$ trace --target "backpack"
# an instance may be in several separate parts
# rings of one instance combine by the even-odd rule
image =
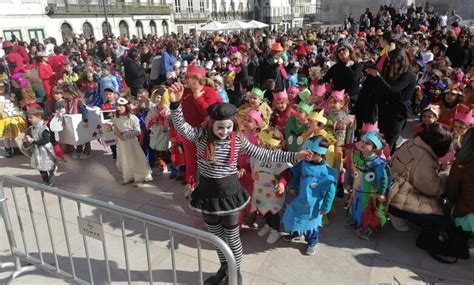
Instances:
[[[465,259],[469,259],[468,236],[460,227],[449,229],[434,227],[423,227],[416,241],[416,246],[428,252],[433,258],[439,262],[449,264],[457,262],[458,258]],[[447,260],[441,256],[454,258],[454,260]]]

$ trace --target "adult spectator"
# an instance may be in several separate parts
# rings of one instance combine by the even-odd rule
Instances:
[[[160,67],[160,74],[159,72],[158,82],[161,83],[166,81],[166,76],[168,73],[173,71],[173,66],[176,62],[176,58],[175,56],[176,50],[174,45],[171,42],[167,44],[166,48],[167,49],[163,51],[162,56],[162,61]]]
[[[271,49],[269,53],[258,68],[255,81],[259,85],[264,87],[265,89],[270,90],[268,86],[263,86],[268,82],[270,82],[270,80],[274,80],[275,86],[272,91],[277,92],[281,91],[286,89],[285,83],[287,75],[282,64],[284,59],[281,59],[283,48],[280,43],[275,43],[271,45]]]
[[[64,56],[63,52],[64,52],[63,48],[59,46],[55,46],[54,49],[54,56],[52,56],[48,59],[48,63],[51,67],[54,73],[55,73],[54,77],[54,81],[55,83],[63,79],[64,71],[64,64],[66,60],[66,56]]]
[[[14,46],[15,51],[21,55],[23,59],[23,64],[25,65],[29,64],[30,58],[27,50],[24,46],[24,42],[18,42],[20,43],[16,43]]]
[[[124,67],[125,77],[125,81],[131,92],[131,95],[136,98],[138,90],[144,88],[145,78],[145,70],[140,62],[140,53],[138,49],[132,48],[128,53],[126,58],[123,63]]]
[[[247,67],[243,62],[242,55],[239,51],[235,53],[230,56],[231,60],[231,64],[229,66],[229,70],[233,71],[237,74],[234,79],[234,87],[229,94],[229,103],[233,104],[237,107],[240,106],[241,100],[240,86],[241,82],[248,79],[248,71]]]
[[[409,62],[404,50],[398,48],[388,53],[387,63],[384,67],[381,75],[376,68],[368,68],[368,74],[374,78],[378,87],[376,97],[378,101],[379,119],[379,124],[380,130],[390,148],[392,153],[395,151],[395,145],[397,140],[400,136],[405,125],[408,117],[411,113],[411,99],[415,90],[416,80],[416,75],[410,71]]]
[[[437,160],[444,156],[449,150],[452,139],[452,135],[439,124],[436,123],[425,127],[420,133],[419,136],[407,142],[399,149],[394,154],[392,158],[391,173],[393,182],[389,194],[389,210],[390,218],[395,229],[406,232],[409,228],[405,221],[408,221],[420,226],[445,226],[450,224],[450,218],[444,215],[441,205],[441,198],[445,193],[445,184],[448,173],[440,172],[440,165]]]
[[[471,176],[474,172],[474,128],[470,128],[467,133],[463,137],[461,147],[456,154],[456,158],[452,167],[451,168],[447,182],[447,197],[450,202],[454,204],[454,210],[453,214],[455,224],[463,229],[464,231],[474,233],[474,181]]]
[[[453,23],[457,23],[459,24],[462,20],[462,19],[458,14],[457,15],[455,10],[452,10],[451,15],[449,18],[449,24],[452,25]]]
[[[181,104],[185,121],[194,127],[203,127],[208,119],[207,108],[211,105],[217,102],[222,102],[222,100],[217,93],[215,89],[211,87],[206,77],[206,70],[191,64],[188,67],[185,79],[186,87],[182,99]],[[190,141],[184,140],[184,149],[186,164],[185,180],[187,184],[188,193],[193,190],[196,185],[197,163],[196,145]]]
[[[24,66],[23,63],[23,58],[15,49],[14,45],[10,42],[4,42],[2,46],[2,47],[5,52],[8,65],[11,74],[14,74],[19,72],[21,73],[25,72]]]
[[[331,84],[333,90],[344,90],[349,95],[350,101],[351,111],[357,100],[359,88],[359,84],[362,76],[363,66],[360,62],[358,64],[352,46],[343,40],[335,49],[335,55],[336,63],[331,67],[323,78],[323,81]]]
[[[473,56],[470,49],[469,44],[469,36],[467,32],[461,32],[458,37],[457,40],[450,43],[446,51],[446,56],[448,56],[451,61],[453,68],[462,68],[466,70],[472,62]]]

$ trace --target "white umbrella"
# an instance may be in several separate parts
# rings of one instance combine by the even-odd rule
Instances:
[[[228,23],[224,25],[223,30],[237,30],[248,29],[252,28],[249,24],[238,20],[234,20],[234,21]]]
[[[201,31],[216,31],[223,30],[224,24],[221,23],[216,21],[213,21],[198,29]]]
[[[268,25],[264,23],[254,20],[250,21],[246,24],[252,25],[250,26],[255,29],[259,29],[263,28],[268,27]]]

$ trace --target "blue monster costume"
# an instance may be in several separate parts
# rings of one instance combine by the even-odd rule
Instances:
[[[288,188],[293,188],[298,190],[295,197],[288,206],[283,216],[282,223],[287,232],[302,234],[306,232],[316,230],[323,225],[322,220],[323,216],[320,211],[330,212],[335,195],[338,173],[336,169],[329,167],[325,161],[318,164],[314,162],[306,161],[301,161],[291,169],[291,177]],[[327,148],[319,147],[320,137],[315,141],[308,140],[305,147],[315,152],[325,154]]]

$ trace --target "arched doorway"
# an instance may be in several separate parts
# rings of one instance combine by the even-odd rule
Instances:
[[[150,24],[150,30],[151,34],[156,35],[157,33],[157,29],[156,24],[154,20],[151,20],[149,26]]]
[[[127,22],[126,22],[122,20],[119,24],[119,28],[120,36],[123,36],[129,38],[129,28]]]
[[[163,34],[165,35],[169,34],[169,29],[168,24],[166,20],[163,20],[162,22],[162,26]]]
[[[71,25],[65,22],[61,26],[61,32],[64,43],[68,38],[72,37],[72,30],[73,32]]]
[[[102,30],[104,39],[106,37],[107,37],[112,34],[112,31],[111,26],[109,22],[105,22],[105,20],[102,25]]]
[[[84,37],[87,39],[88,39],[94,35],[93,31],[93,27],[92,26],[89,22],[85,22],[83,25],[82,29]]]
[[[143,25],[141,21],[137,21],[136,24],[136,26],[138,38],[143,38],[144,36],[144,32]]]

